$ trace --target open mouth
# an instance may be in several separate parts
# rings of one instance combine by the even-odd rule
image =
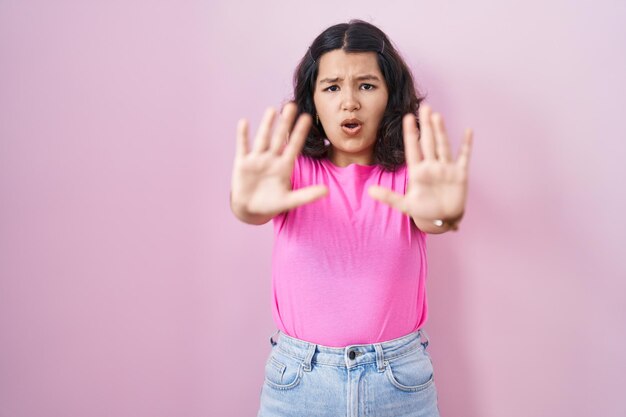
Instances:
[[[358,134],[362,127],[362,123],[358,120],[347,120],[349,121],[344,121],[341,126],[342,126],[342,130],[347,134],[350,135],[354,135]]]

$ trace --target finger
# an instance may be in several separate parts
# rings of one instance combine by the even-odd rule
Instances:
[[[420,139],[420,143],[423,154],[424,159],[435,159],[435,148],[432,125],[431,120],[431,109],[427,104],[419,108],[419,117],[421,130]]]
[[[266,111],[264,115],[260,126],[257,132],[254,143],[253,152],[262,152],[266,150],[269,145],[270,133],[275,115],[276,112],[274,108],[270,107]]]
[[[244,156],[248,153],[248,123],[246,119],[242,119],[238,123],[237,128],[237,132],[236,153],[235,154],[238,159]]]
[[[293,163],[304,145],[306,138],[312,122],[312,117],[307,113],[302,113],[298,118],[296,122],[287,144],[282,155]]]
[[[469,164],[473,142],[473,132],[471,128],[467,128],[465,131],[465,135],[457,160],[458,165],[465,170],[467,170]]]
[[[286,142],[292,125],[296,115],[297,107],[294,102],[289,102],[283,109],[278,126],[271,140],[270,149],[271,152],[279,154],[282,147]]]
[[[310,186],[289,192],[286,199],[287,209],[292,209],[299,206],[310,203],[323,197],[328,194],[328,188],[323,185],[317,185],[313,186]]]
[[[368,189],[368,194],[374,199],[384,203],[402,212],[406,212],[405,201],[404,196],[389,189],[383,187],[377,186],[370,186]]]
[[[435,137],[436,143],[436,152],[440,160],[444,162],[450,162],[452,157],[450,152],[450,148],[446,130],[444,124],[442,116],[438,113],[434,113],[432,117],[434,126]]]
[[[421,154],[419,142],[419,132],[417,128],[416,120],[414,114],[406,114],[403,118],[403,136],[405,153],[405,157],[407,165],[416,164],[421,160]]]

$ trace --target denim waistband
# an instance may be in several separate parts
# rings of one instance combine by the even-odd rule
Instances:
[[[350,367],[370,363],[377,363],[379,371],[383,370],[389,360],[408,354],[418,349],[425,349],[428,344],[428,337],[423,329],[419,329],[413,332],[398,338],[382,342],[370,344],[357,344],[344,347],[331,347],[313,343],[290,336],[278,330],[269,338],[270,344],[284,354],[303,361],[305,371],[311,371],[311,364],[318,364]],[[279,338],[275,341],[274,335],[279,335]]]

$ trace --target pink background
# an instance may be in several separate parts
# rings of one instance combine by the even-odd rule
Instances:
[[[255,129],[266,106],[279,106],[290,98],[292,71],[314,37],[326,27],[356,17],[378,24],[394,41],[411,66],[428,102],[444,115],[456,151],[464,127],[474,127],[475,137],[467,212],[459,233],[429,237],[430,274],[428,284],[430,319],[427,324],[443,416],[471,417],[584,416],[624,417],[626,374],[625,162],[626,56],[624,52],[626,5],[618,1],[543,2],[458,1],[393,3],[368,1],[260,2],[237,3],[198,1],[3,1],[0,5],[0,417],[79,416],[255,416],[273,326],[270,307],[271,225],[257,227],[240,224],[229,211],[228,199],[236,120],[247,116]]]

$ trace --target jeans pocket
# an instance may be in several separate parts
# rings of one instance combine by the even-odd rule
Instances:
[[[267,385],[276,389],[286,390],[291,389],[298,385],[302,379],[303,369],[303,364],[301,360],[283,354],[276,350],[272,350],[272,351],[265,367],[265,381]]]
[[[394,387],[402,391],[411,392],[421,391],[431,386],[434,381],[434,369],[429,355],[422,346],[420,348],[400,357],[385,361],[386,368],[385,372],[389,380]]]

